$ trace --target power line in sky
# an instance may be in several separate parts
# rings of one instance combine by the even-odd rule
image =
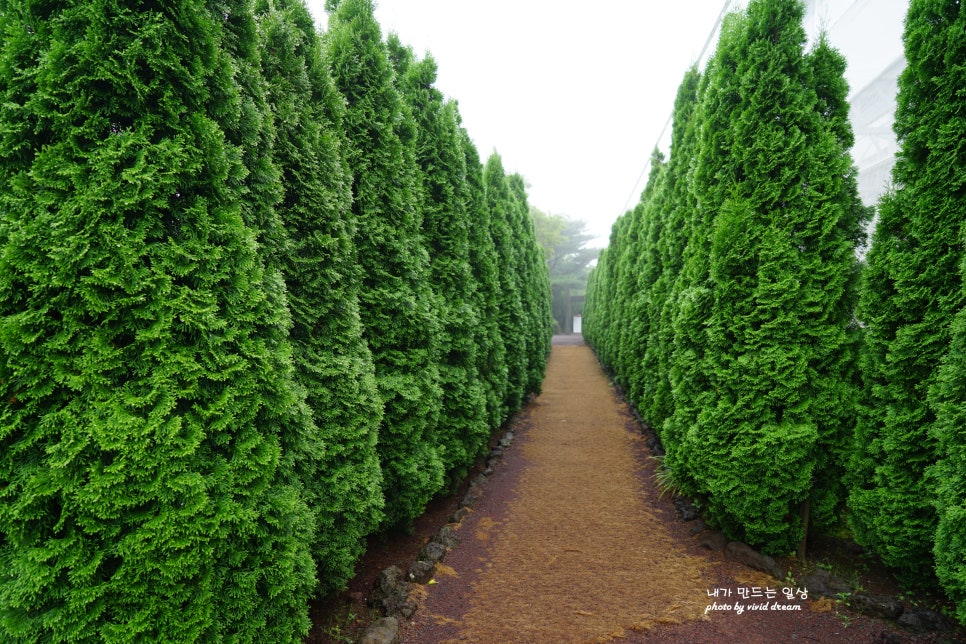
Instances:
[[[714,38],[717,33],[724,18],[733,5],[738,6],[738,0],[725,0],[722,9],[717,18],[698,57],[697,64],[701,64]],[[651,162],[651,156],[649,153],[643,168],[629,195],[619,216],[628,210],[631,203],[639,193],[639,188],[643,179],[650,170]],[[652,149],[658,148],[669,126],[673,121],[673,107]]]

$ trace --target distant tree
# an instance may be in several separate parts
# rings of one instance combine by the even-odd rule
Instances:
[[[598,256],[600,249],[586,246],[594,238],[587,230],[587,223],[561,215],[548,214],[531,205],[530,214],[533,221],[535,234],[545,256],[550,278],[552,291],[552,310],[557,329],[561,331],[569,328],[568,312],[576,314],[581,309],[571,310],[569,299],[572,295],[580,295],[584,292],[591,266]]]
[[[346,144],[341,129],[345,108],[322,58],[321,44],[312,18],[302,0],[260,0],[257,8],[266,90],[276,116],[275,162],[282,175],[286,193],[278,208],[288,239],[282,258],[293,321],[291,336],[297,378],[305,389],[318,431],[316,459],[304,464],[300,473],[318,522],[314,550],[323,594],[342,587],[350,577],[364,546],[364,537],[374,531],[382,519],[381,473],[376,446],[378,428],[382,417],[382,404],[377,390],[371,353],[363,338],[358,299],[361,280],[355,246],[355,224],[350,220],[351,178],[340,153]]]
[[[429,280],[439,303],[442,326],[440,337],[440,381],[443,392],[441,417],[439,429],[440,454],[447,472],[452,472],[457,480],[462,478],[475,457],[485,449],[490,435],[484,384],[480,377],[475,330],[481,324],[475,296],[477,286],[470,264],[468,194],[465,156],[462,149],[456,103],[447,102],[435,86],[437,70],[435,61],[429,56],[420,61],[393,33],[387,41],[401,92],[416,120],[416,160],[420,168],[423,197],[423,235],[429,251]]]
[[[239,122],[267,116],[256,106],[257,62],[235,49],[233,30],[252,16],[237,15],[232,23],[191,1],[150,10],[121,1],[42,6],[10,0],[2,5],[4,36],[0,50],[0,287],[0,382],[5,390],[0,417],[0,629],[6,641],[145,641],[180,640],[301,641],[308,628],[306,602],[316,583],[309,547],[314,525],[297,481],[297,463],[309,456],[298,448],[314,431],[290,362],[286,302],[270,245],[272,208],[279,192],[271,160],[259,167],[238,145],[244,141],[270,150],[270,139],[240,137]]]
[[[439,450],[438,423],[442,400],[439,371],[441,331],[436,299],[428,283],[429,257],[423,241],[419,171],[415,158],[415,123],[399,94],[380,28],[374,17],[372,0],[345,0],[327,3],[332,13],[323,40],[335,83],[347,102],[343,126],[348,142],[344,152],[353,177],[353,214],[356,221],[356,243],[363,280],[359,296],[364,333],[374,359],[378,389],[385,406],[378,446],[383,472],[387,523],[406,525],[422,512],[429,499],[442,487],[445,466]]]
[[[857,536],[909,581],[920,581],[933,570],[933,543],[936,538],[936,569],[950,593],[962,603],[964,595],[963,479],[961,471],[947,469],[958,464],[956,450],[962,450],[962,428],[955,425],[961,400],[960,373],[953,372],[960,360],[961,338],[950,338],[952,323],[965,304],[961,266],[963,259],[961,232],[965,221],[963,170],[966,165],[962,143],[965,130],[961,107],[964,72],[960,63],[964,52],[966,17],[959,2],[912,1],[903,33],[907,66],[900,76],[895,125],[900,147],[892,174],[894,189],[880,201],[878,222],[867,258],[868,265],[859,315],[866,328],[863,368],[865,403],[857,431],[850,504]],[[938,367],[952,340],[954,344],[942,378]],[[929,468],[942,459],[935,480],[928,479]],[[936,407],[944,414],[941,423],[935,418]],[[943,528],[936,532],[940,516]]]
[[[562,243],[564,236],[567,219],[559,215],[549,215],[531,204],[530,213],[534,223],[535,235],[543,251],[549,266],[555,247]]]
[[[561,215],[548,214],[531,205],[530,212],[534,227],[534,233],[545,254],[547,266],[552,280],[559,281],[570,279],[577,283],[585,283],[591,264],[597,257],[599,249],[586,246],[595,237],[586,230],[588,225],[585,221]]]

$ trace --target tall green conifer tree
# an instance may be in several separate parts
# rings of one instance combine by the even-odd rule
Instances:
[[[414,148],[416,132],[412,117],[396,89],[394,75],[379,25],[374,18],[372,0],[331,0],[326,5],[331,10],[329,28],[323,39],[336,85],[348,104],[343,122],[348,140],[344,155],[352,172],[358,258],[363,274],[360,302],[364,334],[374,357],[377,383],[385,408],[378,446],[383,471],[387,521],[394,524],[407,524],[422,512],[427,502],[443,485],[444,462],[439,452],[438,424],[441,407],[439,336],[441,331],[436,299],[427,281],[429,261],[422,233],[421,196]]]
[[[525,181],[520,174],[512,174],[508,179],[516,210],[515,224],[516,232],[514,236],[520,252],[520,268],[522,296],[526,317],[526,333],[528,344],[525,394],[540,394],[553,334],[552,297],[549,271],[543,250],[538,243],[528,201]]]
[[[848,494],[845,478],[853,449],[854,429],[862,388],[859,361],[862,332],[857,316],[862,264],[855,251],[867,243],[867,229],[874,210],[862,204],[857,188],[857,167],[843,165],[841,179],[837,184],[840,193],[836,196],[842,211],[835,234],[848,249],[839,249],[835,260],[849,269],[841,275],[841,296],[828,312],[829,324],[844,330],[844,335],[823,352],[816,353],[816,363],[820,372],[837,374],[836,378],[823,380],[825,387],[816,387],[814,404],[829,427],[849,428],[843,431],[820,432],[815,475],[809,505],[809,521],[817,529],[832,529],[841,525]],[[816,111],[826,122],[841,150],[850,150],[854,143],[847,99],[849,88],[845,79],[846,61],[843,55],[831,47],[822,33],[815,46],[807,54],[806,61],[812,71],[817,98]]]
[[[435,61],[430,57],[417,61],[411,49],[403,46],[394,34],[389,39],[389,50],[397,75],[397,83],[416,120],[416,160],[420,167],[423,196],[423,234],[430,253],[429,279],[439,303],[442,325],[439,366],[443,393],[440,431],[441,454],[446,470],[461,478],[475,457],[486,448],[490,430],[487,414],[484,384],[480,377],[475,331],[481,322],[476,306],[476,284],[470,264],[468,203],[469,199],[466,175],[466,159],[462,149],[456,103],[447,102],[435,86],[437,69]]]
[[[739,12],[725,16],[716,50],[698,87],[698,104],[695,115],[696,137],[694,166],[690,174],[691,196],[685,222],[686,238],[681,270],[675,285],[674,309],[672,323],[674,348],[669,363],[668,376],[674,401],[673,413],[664,421],[661,433],[662,442],[666,452],[664,464],[672,473],[676,483],[685,493],[694,494],[698,491],[696,479],[702,472],[692,470],[687,444],[690,440],[701,440],[694,435],[698,416],[708,406],[708,397],[713,389],[710,370],[705,367],[708,350],[707,325],[711,314],[714,291],[709,265],[711,232],[714,217],[723,199],[716,189],[719,159],[728,155],[732,145],[729,135],[730,114],[738,100],[738,85],[735,81],[738,61],[737,48],[744,31],[745,16]]]
[[[693,202],[689,185],[693,157],[696,153],[697,121],[695,114],[698,98],[698,89],[701,77],[696,68],[692,68],[684,76],[675,100],[670,155],[666,171],[665,197],[662,201],[662,223],[655,243],[660,272],[656,277],[646,302],[652,309],[641,370],[645,374],[632,383],[632,391],[639,397],[638,407],[649,423],[660,433],[666,420],[674,410],[670,381],[671,358],[674,345],[673,327],[676,299],[676,286],[682,267]]]
[[[850,505],[857,537],[912,581],[933,570],[932,546],[937,526],[937,489],[924,475],[948,446],[962,445],[948,415],[938,427],[926,395],[934,388],[946,414],[953,414],[958,403],[955,379],[938,384],[938,366],[949,345],[951,322],[965,302],[962,284],[962,228],[966,219],[962,170],[964,166],[963,83],[964,27],[966,19],[959,1],[913,0],[907,16],[904,37],[907,66],[900,77],[895,125],[900,146],[893,172],[894,189],[879,203],[879,216],[869,255],[859,314],[867,330],[863,357],[864,411],[857,430]],[[942,537],[949,549],[943,548],[941,568],[954,587],[962,582],[961,562],[951,565],[947,555],[963,556],[962,530],[946,522]],[[939,503],[945,520],[962,521],[954,508],[962,499],[962,476],[948,481],[937,481],[943,501]]]
[[[710,514],[732,535],[776,552],[786,552],[800,542],[803,526],[798,513],[807,510],[816,481],[825,476],[825,446],[839,443],[850,426],[836,405],[852,399],[850,373],[842,373],[849,351],[847,324],[839,316],[855,260],[854,236],[842,220],[852,216],[853,200],[842,184],[852,167],[845,149],[818,110],[813,71],[804,57],[803,6],[796,0],[762,0],[749,3],[743,34],[734,44],[736,103],[722,106],[730,127],[721,142],[730,154],[709,159],[707,191],[717,205],[711,235],[709,272],[713,285],[704,367],[714,385],[703,395],[704,403],[682,446]]]
[[[607,248],[601,252],[595,271],[595,286],[592,298],[589,292],[585,307],[587,314],[586,326],[587,338],[594,348],[601,362],[612,370],[617,351],[617,341],[619,330],[614,322],[619,311],[616,292],[619,281],[619,271],[618,266],[626,237],[624,233],[630,222],[633,213],[630,210],[616,220],[612,227]]]
[[[475,146],[465,129],[460,128],[461,147],[464,153],[467,183],[467,217],[470,267],[477,286],[474,299],[475,307],[479,314],[479,325],[476,330],[477,368],[485,386],[487,416],[490,430],[498,429],[507,418],[503,403],[506,396],[508,373],[506,362],[506,350],[501,331],[499,311],[500,293],[498,258],[492,235],[491,215],[487,207],[482,164]]]
[[[519,270],[519,249],[514,233],[515,206],[507,177],[504,171],[501,158],[494,152],[487,161],[484,168],[484,182],[486,205],[490,216],[491,234],[496,253],[499,287],[497,305],[501,336],[505,345],[507,372],[507,386],[503,404],[504,419],[521,407],[527,382],[528,339],[525,333],[526,323]]]
[[[267,82],[267,95],[276,116],[275,162],[282,175],[286,193],[278,209],[289,240],[282,257],[293,322],[291,333],[297,377],[305,389],[318,431],[314,459],[304,462],[299,473],[318,521],[314,550],[319,568],[321,594],[345,585],[363,548],[363,538],[375,530],[382,517],[381,471],[376,450],[377,430],[382,417],[382,404],[376,388],[372,356],[362,336],[358,297],[361,280],[355,249],[355,227],[350,218],[351,178],[340,153],[345,144],[341,126],[345,108],[322,58],[321,45],[313,20],[302,0],[259,0],[258,11],[263,73]]]
[[[298,450],[314,430],[290,364],[284,291],[267,248],[278,179],[270,163],[257,172],[234,136],[246,116],[269,128],[246,85],[258,83],[232,46],[236,5],[217,14],[192,1],[150,11],[113,0],[69,2],[55,8],[10,0],[0,4],[5,35],[0,56],[0,246],[0,381],[5,389],[0,424],[0,630],[12,641],[300,640],[308,627],[306,601],[315,584],[308,543],[315,528],[296,481],[296,463],[308,456]],[[270,150],[270,134],[259,144]]]
[[[653,422],[646,414],[647,401],[642,395],[646,383],[657,376],[655,371],[643,367],[643,362],[648,352],[652,348],[651,328],[660,309],[653,304],[651,288],[662,270],[658,242],[663,232],[664,219],[666,212],[666,195],[667,167],[663,153],[656,149],[652,152],[650,176],[635,212],[638,213],[637,230],[631,234],[637,238],[624,257],[628,265],[624,295],[627,299],[624,319],[619,324],[622,331],[622,361],[627,372],[626,381],[627,394],[639,412],[644,413],[647,422]]]

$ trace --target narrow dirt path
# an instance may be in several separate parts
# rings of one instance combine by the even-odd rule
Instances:
[[[621,408],[589,348],[582,346],[557,346],[549,364],[546,392],[531,413],[532,426],[521,451],[531,463],[519,485],[527,491],[512,505],[493,550],[492,563],[479,582],[464,623],[466,634],[476,641],[546,640],[547,636],[567,631],[574,640],[586,640],[661,621],[675,621],[698,617],[703,613],[705,588],[700,579],[700,560],[674,550],[670,536],[642,499],[633,443],[642,439],[628,431]],[[525,605],[535,606],[536,611],[519,611]]]
[[[701,617],[705,607],[706,584],[701,578],[702,560],[674,548],[674,540],[648,506],[641,492],[638,435],[628,430],[628,415],[587,346],[554,346],[543,393],[529,410],[529,430],[517,449],[528,464],[515,487],[527,493],[517,495],[499,517],[489,508],[480,507],[474,515],[474,535],[459,531],[463,540],[475,539],[493,544],[473,586],[456,637],[475,642],[537,642],[588,641],[622,635],[626,629],[644,629],[661,622],[670,623]],[[432,598],[436,587],[431,587],[422,612],[426,619],[436,619]],[[406,641],[424,641],[425,632]],[[438,586],[452,583],[442,576]]]
[[[637,424],[617,396],[589,348],[581,344],[562,345],[556,338],[542,393],[516,421],[517,441],[497,464],[484,487],[483,496],[456,529],[462,543],[445,557],[415,616],[402,625],[401,642],[415,644],[466,642],[485,644],[624,641],[741,642],[800,641],[841,642],[880,641],[883,625],[873,619],[851,628],[821,607],[793,613],[707,613],[709,588],[776,585],[780,582],[742,568],[698,547],[668,499],[660,499],[651,480],[653,469]]]

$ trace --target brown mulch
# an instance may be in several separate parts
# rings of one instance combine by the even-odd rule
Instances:
[[[543,391],[512,423],[517,440],[494,465],[480,499],[456,529],[462,541],[437,568],[434,583],[419,589],[423,597],[417,613],[401,627],[401,642],[415,644],[454,642],[494,643],[529,642],[933,642],[935,637],[911,635],[884,621],[853,615],[843,604],[815,597],[787,599],[780,590],[790,584],[760,574],[699,547],[691,529],[694,523],[680,521],[671,498],[661,495],[654,481],[655,468],[638,425],[579,336],[555,339]],[[405,567],[455,508],[463,490],[435,502],[410,534],[373,542],[357,577],[340,598],[332,598],[315,606],[315,628],[306,643],[345,641],[377,616],[362,603],[378,571],[394,562]],[[755,588],[776,590],[776,597],[741,599],[737,593]],[[767,610],[737,614],[733,605],[766,602]],[[707,610],[712,603],[731,605],[727,610]],[[773,610],[774,603],[791,610]],[[718,599],[708,594],[720,588]]]

